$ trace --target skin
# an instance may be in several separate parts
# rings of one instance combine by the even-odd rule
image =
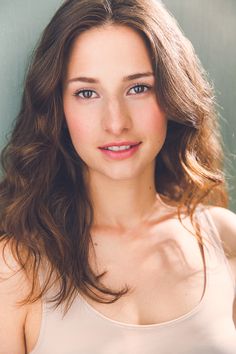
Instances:
[[[112,276],[106,280],[111,287],[126,283],[136,286],[134,294],[123,299],[126,312],[115,310],[117,320],[132,323],[138,322],[155,323],[175,318],[191,310],[199,301],[202,294],[203,282],[193,279],[194,288],[188,285],[183,276],[188,270],[189,265],[202,271],[202,257],[198,249],[196,240],[187,233],[177,220],[170,219],[158,224],[160,214],[165,213],[167,208],[157,199],[154,184],[154,169],[155,157],[159,152],[165,140],[167,123],[166,117],[157,101],[154,90],[137,93],[133,88],[137,81],[145,85],[154,86],[154,77],[148,77],[123,83],[122,77],[139,72],[152,71],[149,55],[144,43],[137,33],[127,27],[110,26],[105,28],[88,30],[76,40],[69,59],[63,94],[64,109],[66,120],[75,149],[87,166],[86,176],[95,209],[95,229],[98,243],[97,252],[99,264],[110,267]],[[6,253],[7,265],[2,256],[3,243],[0,243],[0,264],[1,276],[10,278],[0,283],[0,343],[1,354],[24,354],[32,351],[38,339],[41,323],[41,300],[31,305],[16,306],[17,302],[23,299],[30,288],[30,281],[18,267],[10,253]],[[224,208],[212,207],[210,211],[220,236],[229,249],[236,254],[236,217],[234,213]],[[107,143],[122,140],[143,141],[137,154],[126,160],[120,161],[111,161],[102,155],[97,147]],[[99,78],[100,84],[83,83],[76,81],[69,84],[68,81],[79,76]],[[84,88],[94,91],[92,100],[75,97],[75,92]],[[169,284],[176,283],[176,276],[181,277],[183,285],[174,293]],[[111,318],[110,307],[104,305],[96,305],[101,312]],[[236,281],[236,257],[230,257],[229,261]],[[184,254],[184,258],[178,259],[179,255]],[[154,301],[157,293],[159,301]]]
[[[137,73],[153,72],[149,54],[144,42],[140,35],[130,28],[124,26],[110,25],[103,28],[89,30],[78,37],[74,44],[69,60],[63,95],[65,117],[74,147],[87,166],[87,179],[95,211],[95,224],[123,229],[129,229],[141,222],[146,218],[157,204],[156,193],[154,185],[154,174],[155,158],[162,147],[166,137],[167,121],[165,114],[161,109],[156,97],[155,88],[155,76],[151,76],[124,82],[122,77]],[[133,141],[142,142],[137,153],[128,159],[118,161],[110,160],[97,147],[112,142],[119,142],[121,141]],[[100,83],[94,84],[77,81],[70,81],[81,76],[97,78]],[[150,89],[144,86],[134,89],[136,83],[151,86]],[[77,91],[83,89],[91,91],[83,93]]]

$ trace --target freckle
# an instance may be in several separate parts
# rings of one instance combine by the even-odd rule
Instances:
[[[93,244],[96,246],[99,244],[95,243]]]

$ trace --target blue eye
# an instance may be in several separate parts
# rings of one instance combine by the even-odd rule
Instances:
[[[78,97],[82,99],[88,100],[93,97],[92,96],[92,95],[95,91],[87,89],[81,89],[83,90],[79,90],[74,93],[74,96]],[[139,84],[137,84],[130,89],[131,90],[135,90],[135,94],[140,94],[144,93],[152,88],[151,86],[147,85]],[[143,90],[146,89],[145,91]],[[82,97],[81,95],[82,93]]]
[[[90,99],[91,97],[91,93],[95,92],[91,90],[87,90],[83,89],[85,90],[80,90],[75,92],[74,96],[78,97],[82,99]],[[81,92],[83,95],[83,97],[80,96]]]
[[[137,84],[135,86],[131,88],[131,90],[133,89],[137,91],[134,92],[138,94],[140,93],[143,93],[151,89],[151,86],[147,85]],[[144,88],[146,88],[146,91],[143,91]],[[141,91],[140,89],[141,87]],[[137,90],[135,89],[139,89]]]

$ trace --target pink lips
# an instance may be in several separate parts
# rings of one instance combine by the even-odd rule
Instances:
[[[124,142],[120,143],[113,143],[100,147],[101,152],[108,157],[114,160],[120,160],[128,158],[134,155],[138,150],[141,143],[141,142]],[[113,151],[105,149],[105,147],[114,146],[120,146],[122,145],[128,145],[132,146],[128,149],[127,150]]]

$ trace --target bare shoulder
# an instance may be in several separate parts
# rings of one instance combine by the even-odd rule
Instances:
[[[5,244],[7,242],[0,242],[0,314],[1,312],[0,321],[0,350],[1,354],[21,354],[25,353],[24,326],[27,313],[27,306],[20,306],[19,302],[22,301],[29,291],[29,281],[12,254],[10,246]]]
[[[222,207],[218,207],[212,206],[208,209],[211,215],[215,225],[223,242],[232,253],[233,257],[236,257],[236,214],[232,211],[228,209]]]
[[[214,223],[218,231],[220,237],[222,241],[222,244],[224,249],[236,281],[236,214],[228,209],[221,207],[216,207],[212,206],[208,209],[212,217]]]

